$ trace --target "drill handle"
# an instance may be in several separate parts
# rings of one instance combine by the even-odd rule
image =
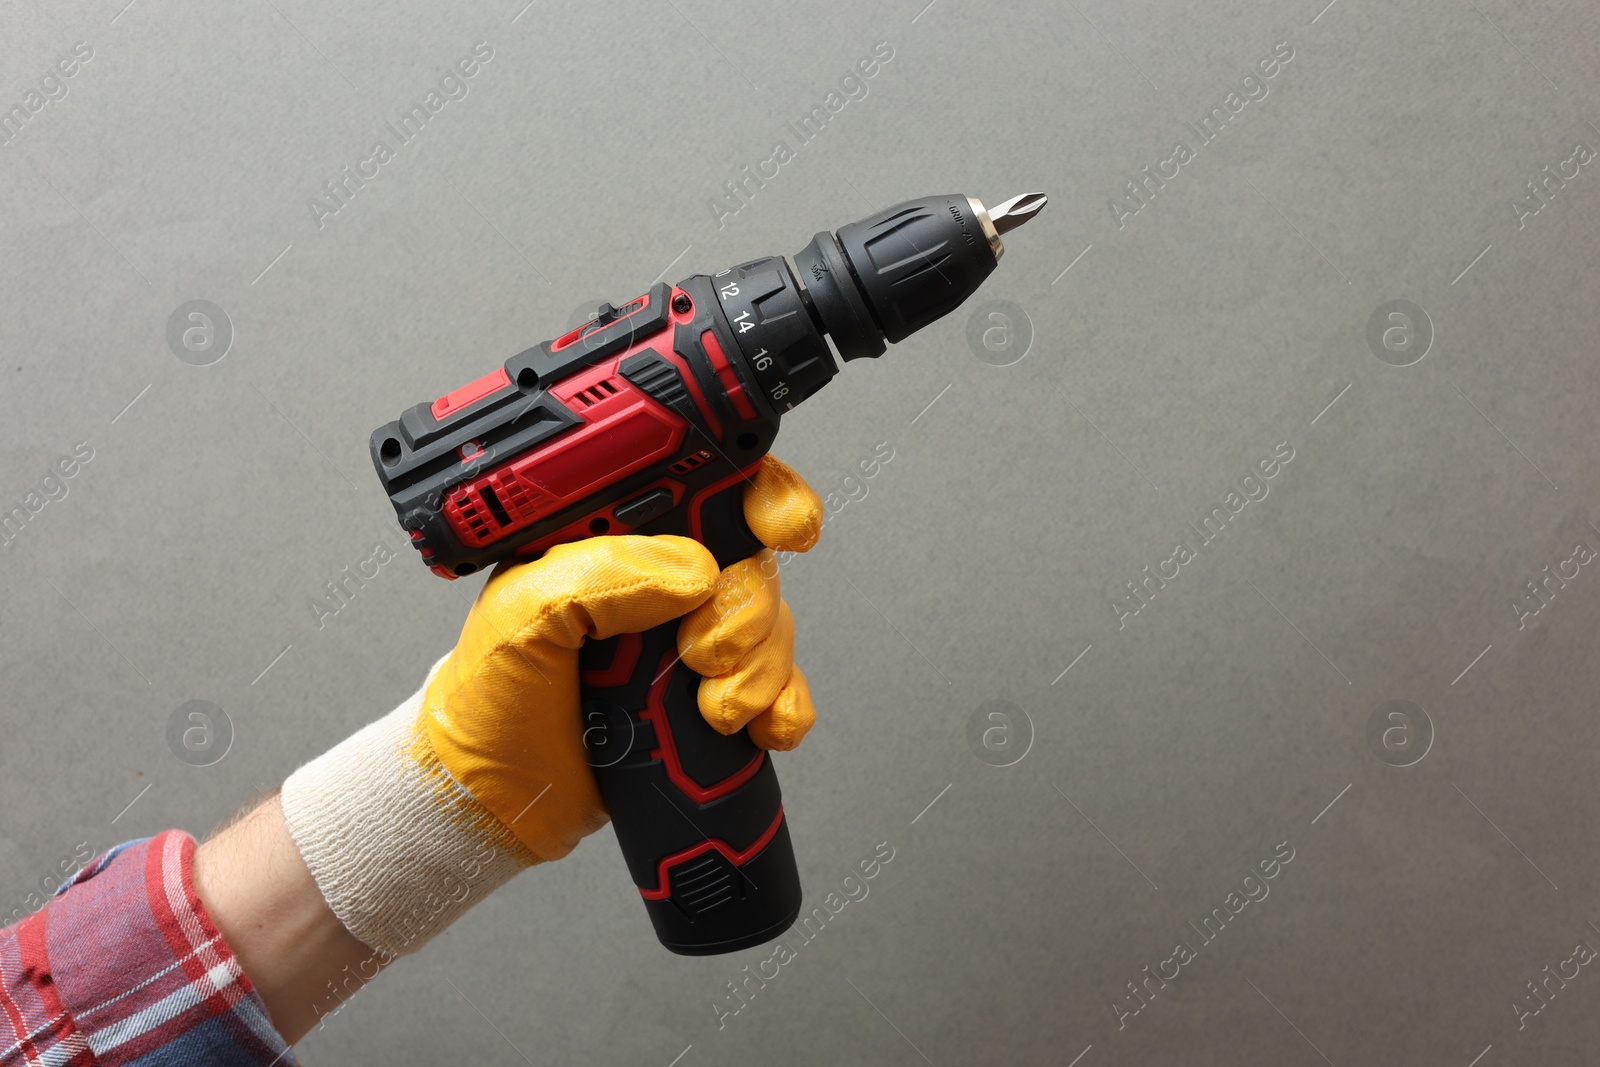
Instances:
[[[802,894],[771,756],[753,744],[744,730],[723,736],[703,720],[697,704],[700,676],[678,658],[676,620],[645,632],[587,642],[580,654],[581,708],[587,751],[628,867],[662,944],[676,954],[705,955],[730,952],[769,941],[787,929],[797,917]],[[681,510],[636,533],[694,533],[724,567],[763,549],[742,517],[743,475],[737,473],[693,503],[699,522],[686,531]]]

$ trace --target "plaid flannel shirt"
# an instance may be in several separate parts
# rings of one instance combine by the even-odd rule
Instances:
[[[95,859],[61,887],[46,907],[0,931],[0,1067],[79,1067],[129,1065],[140,1067],[266,1067],[297,1062],[270,1020],[265,1007],[199,900],[190,874],[195,840],[180,830],[167,830],[153,837],[122,843]]]

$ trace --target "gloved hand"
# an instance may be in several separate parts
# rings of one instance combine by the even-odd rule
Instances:
[[[642,631],[681,616],[678,646],[685,663],[703,676],[698,699],[703,716],[723,734],[749,726],[752,741],[765,748],[792,749],[810,727],[815,715],[805,677],[793,664],[794,620],[780,597],[774,550],[803,552],[816,542],[822,519],[822,502],[792,468],[769,456],[744,492],[745,520],[768,550],[719,572],[712,555],[698,543],[682,537],[601,537],[554,547],[533,563],[500,566],[483,587],[454,650],[434,666],[422,690],[392,712],[289,776],[281,792],[285,823],[332,911],[356,937],[388,957],[413,952],[478,900],[528,865],[561,858],[608,819],[585,754],[579,711],[578,650],[585,639]]]
[[[791,468],[770,456],[745,491],[746,519],[767,550],[720,572],[709,550],[683,537],[601,537],[554,547],[535,563],[499,566],[478,597],[455,648],[426,686],[412,752],[419,762],[434,760],[517,836],[537,861],[559,859],[609,819],[585,757],[579,709],[578,651],[584,640],[644,631],[681,616],[679,650],[686,664],[704,677],[698,697],[703,716],[723,734],[750,724],[752,740],[766,748],[792,748],[813,722],[814,712],[804,676],[793,664],[794,628],[789,608],[781,601],[773,549],[803,551],[816,542],[822,511],[819,498]]]

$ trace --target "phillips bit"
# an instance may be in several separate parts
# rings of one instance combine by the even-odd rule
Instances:
[[[1000,236],[1034,218],[1047,203],[1046,195],[1042,191],[1015,196],[990,209],[974,198],[968,198],[968,202],[976,212],[994,258],[997,263],[1005,251]]]
[[[998,234],[1004,234],[1028,221],[1037,215],[1047,203],[1047,196],[1042,191],[1020,195],[1007,200],[988,211],[989,216]]]

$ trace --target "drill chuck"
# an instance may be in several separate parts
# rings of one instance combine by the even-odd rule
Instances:
[[[814,288],[813,303],[844,359],[875,357],[885,352],[885,342],[896,343],[958,307],[993,272],[1001,251],[997,232],[982,205],[966,196],[953,194],[908,201],[841,228],[836,235],[820,232],[794,259],[807,285]]]
[[[990,211],[978,200],[959,194],[927,197],[898,204],[832,232],[819,232],[794,258],[793,271],[777,256],[742,264],[714,277],[742,348],[778,411],[787,410],[819,390],[838,370],[820,333],[828,336],[842,359],[872,358],[961,305],[992,272],[1004,251],[1000,235],[1033,218],[1047,202],[1042,192],[1013,197]]]

